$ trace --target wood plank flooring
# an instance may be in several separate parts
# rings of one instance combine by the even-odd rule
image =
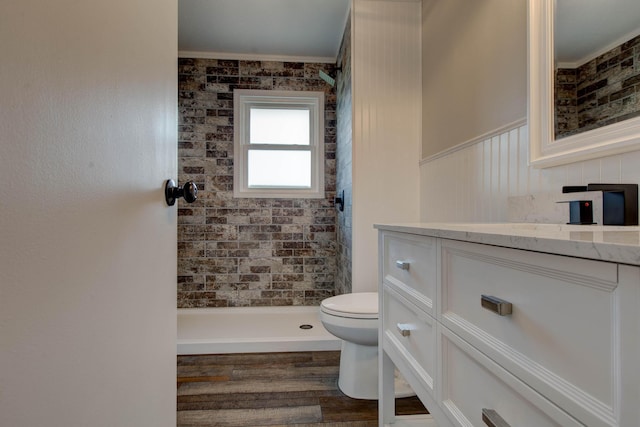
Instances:
[[[377,427],[377,401],[350,399],[337,388],[340,351],[321,352],[265,353],[178,356],[177,401],[177,427],[227,426],[232,427],[286,426],[311,427],[315,426],[356,427]],[[417,397],[396,399],[396,412],[403,415],[428,413]]]

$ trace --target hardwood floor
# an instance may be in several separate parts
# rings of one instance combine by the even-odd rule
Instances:
[[[264,426],[294,426],[303,427],[322,426],[351,427],[377,427],[377,401],[367,401],[348,398],[338,389],[339,351],[322,352],[268,353],[209,355],[178,356],[177,401],[177,427],[204,426],[253,427]],[[414,398],[396,399],[396,413],[401,414],[418,414],[427,412],[418,399]]]

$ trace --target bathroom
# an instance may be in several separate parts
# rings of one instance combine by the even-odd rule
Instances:
[[[308,350],[335,350],[331,342],[322,338],[317,306],[327,297],[350,293],[354,285],[360,292],[375,290],[361,281],[352,284],[348,271],[352,261],[344,253],[357,253],[361,248],[339,248],[335,243],[351,241],[351,226],[361,226],[361,216],[350,217],[352,196],[362,189],[351,182],[353,158],[357,162],[362,154],[350,143],[361,136],[352,130],[351,111],[334,107],[351,103],[351,23],[348,19],[335,64],[258,61],[252,55],[239,55],[239,59],[229,60],[202,52],[180,52],[179,75],[179,105],[186,107],[180,112],[179,181],[194,181],[204,188],[202,204],[181,203],[178,218],[179,240],[178,342],[179,354]],[[421,200],[443,201],[422,208],[432,222],[484,222],[563,221],[567,214],[557,202],[562,186],[585,182],[620,182],[620,178],[603,175],[583,179],[581,162],[553,170],[542,170],[549,180],[528,165],[528,133],[524,110],[519,120],[513,98],[500,99],[501,89],[486,89],[513,117],[499,118],[505,125],[484,133],[473,130],[482,136],[465,141],[463,136],[451,135],[450,124],[433,123],[429,113],[423,112],[423,135],[433,132],[433,140],[461,138],[465,143],[444,150],[423,142],[421,191],[443,192]],[[302,200],[234,199],[232,194],[233,169],[227,167],[232,154],[231,132],[235,124],[229,104],[211,110],[212,98],[205,96],[215,91],[218,101],[229,99],[230,85],[239,89],[286,89],[295,75],[295,88],[326,91],[326,135],[337,136],[326,144],[326,200]],[[437,93],[422,105],[432,111],[464,111],[464,107],[448,104],[452,84],[429,80],[423,93]],[[494,46],[490,63],[496,63],[514,41],[487,33],[488,40],[476,40],[472,52],[460,56],[473,63],[483,62],[476,45]],[[434,48],[432,40],[448,40],[439,33],[446,29],[430,23],[427,36],[423,36],[423,54]],[[344,380],[339,389],[350,397],[372,397],[360,379],[357,389]],[[498,22],[512,22],[518,8],[502,8],[502,15],[491,14]],[[364,84],[370,71],[356,62],[354,84]],[[326,203],[344,190],[347,212]],[[402,16],[385,11],[387,18],[407,21],[407,29],[413,28],[410,14]],[[337,79],[335,89],[318,75],[321,69]],[[347,357],[350,372],[367,356]],[[470,8],[467,19],[477,19],[484,12]],[[395,78],[390,74],[375,69],[376,79]],[[369,198],[370,205],[386,206],[386,200]],[[298,257],[298,270],[282,270],[291,267],[291,257]],[[409,111],[400,118],[408,128],[412,122]],[[440,67],[464,67],[453,59]],[[433,6],[428,22],[439,13],[447,13]],[[475,92],[459,82],[454,90]],[[460,187],[455,190],[440,184],[444,180]],[[370,374],[353,375],[359,378],[374,377],[375,363]],[[455,40],[449,44],[467,46],[470,42]],[[301,324],[314,325],[310,330],[297,330]],[[408,58],[400,56],[391,63],[402,64]],[[300,315],[302,309],[309,309],[307,321]],[[415,135],[406,135],[408,150]],[[454,74],[437,71],[432,78]],[[180,420],[190,419],[186,412],[178,414]],[[417,199],[398,202],[410,206]],[[492,83],[505,87],[504,79]],[[432,70],[424,66],[423,77]],[[405,75],[403,81],[418,77]],[[410,42],[403,45],[410,52]],[[283,281],[283,271],[290,276]]]
[[[3,6],[1,33],[3,58],[15,58],[2,64],[3,107],[1,125],[3,140],[0,150],[3,201],[0,210],[2,244],[0,419],[2,425],[175,425],[176,248],[177,212],[164,206],[162,183],[178,176],[175,148],[177,120],[177,5],[175,1],[114,1],[107,4],[60,1],[46,3],[27,0]],[[372,222],[454,221],[459,222],[507,222],[510,197],[538,198],[559,193],[562,186],[602,182],[640,183],[640,150],[608,155],[542,169],[528,166],[526,1],[448,2],[453,10],[441,11],[438,22],[425,25],[432,2],[424,0],[417,24],[422,23],[422,47],[410,58],[418,62],[409,74],[388,59],[403,52],[386,52],[365,26],[355,26],[355,50],[378,53],[371,64],[353,77],[353,109],[365,113],[353,117],[353,193],[351,197],[353,220],[352,291],[375,290],[378,272],[372,266],[377,244]],[[429,53],[440,46],[451,48],[445,60],[428,62]],[[396,92],[381,93],[385,83],[407,83]],[[376,129],[370,117],[388,118],[389,127]],[[482,21],[494,30],[480,38]],[[393,106],[375,102],[395,96]],[[382,143],[393,139],[393,148]],[[387,176],[379,171],[395,169]],[[133,375],[143,380],[129,382]]]

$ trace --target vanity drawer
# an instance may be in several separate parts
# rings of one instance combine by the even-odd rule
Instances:
[[[618,278],[617,264],[452,241],[443,241],[441,245],[441,302],[439,317],[442,323],[489,357],[586,424],[602,426],[615,425],[615,398],[620,378],[615,374],[619,366],[619,344],[616,340],[619,310],[616,291]],[[482,295],[496,297],[512,304],[512,313],[502,315],[495,313],[491,301],[483,308]]]
[[[467,343],[445,328],[441,328],[442,376],[442,407],[455,426],[467,426],[484,427],[495,425],[504,427],[504,424],[493,424],[483,420],[483,411],[492,410],[493,414],[487,412],[487,415],[495,419],[496,414],[510,427],[570,427],[582,425],[521,381],[500,367]]]
[[[389,232],[383,232],[381,236],[382,266],[382,276],[384,281],[393,285],[409,298],[415,301],[425,311],[433,315],[433,301],[435,295],[437,272],[437,240],[431,237]]]
[[[435,319],[425,313],[398,293],[385,286],[383,296],[383,337],[385,344],[389,344],[397,348],[400,355],[412,366],[414,371],[426,382],[428,387],[432,390],[435,365],[436,343]]]

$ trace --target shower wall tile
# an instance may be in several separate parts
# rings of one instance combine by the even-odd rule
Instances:
[[[352,153],[353,149],[352,138],[352,101],[351,68],[351,23],[350,18],[347,23],[338,57],[338,65],[341,69],[337,76],[336,82],[338,95],[338,101],[336,114],[338,118],[337,127],[336,166],[336,190],[338,194],[344,193],[344,212],[337,211],[336,231],[337,235],[337,260],[336,283],[336,294],[352,293],[352,202]]]
[[[179,182],[194,181],[200,189],[196,203],[186,204],[181,198],[178,202],[178,307],[213,307],[281,305],[318,305],[321,300],[335,294],[337,265],[336,213],[333,202],[336,188],[336,91],[318,77],[319,68],[335,76],[335,65],[266,61],[250,61],[180,58],[179,63],[179,121],[178,128]],[[233,135],[234,131],[233,92],[235,88],[270,90],[304,90],[325,92],[325,199],[237,199],[233,197]]]

